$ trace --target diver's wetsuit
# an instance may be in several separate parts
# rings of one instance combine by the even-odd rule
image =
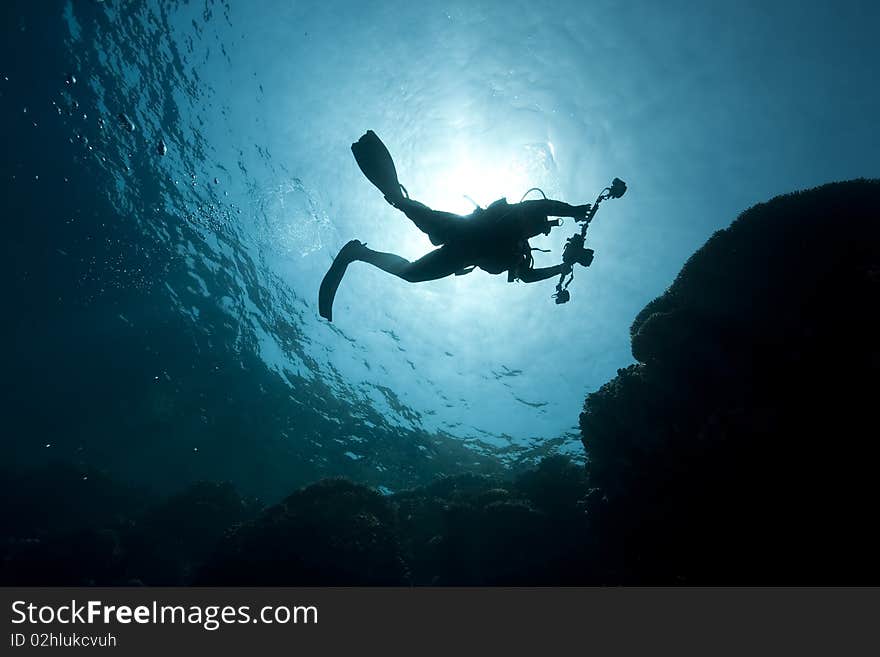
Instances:
[[[556,276],[562,271],[562,265],[539,269],[533,268],[528,238],[550,231],[548,216],[582,217],[590,210],[590,205],[572,206],[563,202],[546,199],[509,204],[502,198],[485,209],[479,209],[467,216],[433,210],[420,202],[405,198],[389,201],[415,223],[418,228],[427,234],[433,244],[442,246],[412,263],[399,256],[373,251],[363,246],[354,253],[354,259],[367,262],[411,282],[433,280],[464,271],[470,267],[476,266],[491,274],[509,273],[509,280],[532,282]]]
[[[550,199],[526,201],[511,205],[502,199],[467,216],[433,210],[424,204],[402,196],[385,199],[404,213],[439,247],[413,262],[396,254],[374,251],[355,239],[343,246],[324,278],[319,291],[319,313],[332,322],[332,307],[335,294],[349,264],[355,261],[365,262],[410,282],[436,280],[450,275],[467,273],[477,266],[492,275],[508,271],[508,281],[538,282],[571,270],[569,265],[562,264],[544,268],[534,268],[528,239],[541,234],[548,234],[552,226],[547,215],[583,218],[590,209],[589,205],[574,206]]]
[[[321,283],[319,291],[319,314],[332,322],[332,308],[334,297],[349,264],[355,261],[365,262],[412,283],[439,279],[450,275],[468,273],[476,266],[493,275],[508,271],[508,281],[536,282],[570,271],[570,264],[534,269],[528,239],[543,233],[548,234],[552,225],[547,216],[563,216],[584,218],[591,209],[590,205],[575,206],[549,199],[526,201],[511,205],[503,198],[484,209],[479,209],[467,216],[434,210],[409,198],[399,181],[394,163],[386,147],[372,130],[368,130],[352,147],[352,152],[363,173],[383,194],[389,203],[404,213],[438,248],[413,262],[395,254],[375,251],[356,240],[349,241],[340,251]]]

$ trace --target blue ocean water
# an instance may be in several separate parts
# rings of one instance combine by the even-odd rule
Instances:
[[[39,461],[56,458],[93,464],[162,485],[198,478],[229,478],[246,489],[271,495],[326,475],[346,475],[390,491],[448,472],[498,470],[558,452],[584,458],[576,421],[585,396],[631,362],[628,327],[638,311],[668,286],[689,255],[742,210],[779,193],[855,176],[880,176],[879,93],[864,88],[878,54],[872,32],[878,10],[869,3],[663,3],[389,2],[69,2],[7,3],[0,89],[9,143],[4,164],[8,266],[8,460]],[[504,196],[515,202],[532,186],[569,203],[589,203],[616,175],[631,183],[627,197],[604,205],[589,233],[595,264],[575,274],[571,304],[554,306],[552,281],[526,286],[481,273],[412,286],[364,265],[353,265],[338,294],[333,325],[317,317],[317,285],[341,245],[354,238],[413,259],[432,248],[426,237],[384,201],[358,170],[348,146],[369,128],[383,138],[411,195],[435,208],[464,213]],[[539,267],[556,263],[572,223],[533,244],[554,252],[536,255]]]

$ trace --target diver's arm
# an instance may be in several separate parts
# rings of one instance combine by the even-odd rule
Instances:
[[[562,264],[544,268],[531,268],[523,269],[517,276],[522,282],[529,283],[536,282],[557,276],[565,271],[567,272],[571,270],[570,266]]]
[[[524,210],[547,216],[554,216],[580,218],[584,218],[591,208],[590,204],[575,206],[563,202],[550,199],[539,199],[535,200],[524,201],[519,204]]]

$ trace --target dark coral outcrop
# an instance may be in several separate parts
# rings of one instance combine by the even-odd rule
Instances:
[[[387,585],[405,583],[407,574],[395,532],[393,510],[386,498],[376,491],[343,479],[328,479],[299,490],[266,511],[256,519],[233,530],[222,543],[200,577],[200,583],[234,585]]]
[[[22,473],[21,480],[31,484],[6,488],[8,506],[0,524],[0,584],[49,585],[186,585],[411,585],[569,584],[590,582],[583,558],[587,539],[583,500],[587,493],[583,468],[563,457],[551,457],[513,479],[471,474],[442,477],[431,484],[389,495],[344,479],[326,479],[296,491],[277,504],[264,508],[254,499],[240,496],[230,483],[198,482],[162,500],[142,492],[135,495],[100,473],[68,467]]]
[[[689,259],[670,288],[638,314],[631,328],[633,354],[638,363],[618,372],[617,377],[587,398],[580,422],[587,454],[590,485],[598,489],[591,499],[592,528],[602,546],[595,559],[605,565],[600,579],[609,582],[826,583],[880,581],[872,517],[876,514],[877,405],[880,363],[880,181],[857,180],[779,197],[745,211],[729,228],[719,231]]]

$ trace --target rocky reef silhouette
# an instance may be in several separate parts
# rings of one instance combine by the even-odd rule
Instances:
[[[60,465],[26,474],[31,484],[26,492],[15,482],[4,489],[9,502],[0,513],[3,535],[0,545],[0,582],[6,585],[222,585],[341,585],[566,584],[581,567],[586,528],[581,500],[587,495],[584,468],[563,457],[549,457],[534,469],[512,479],[470,474],[440,478],[431,485],[388,496],[345,479],[326,479],[297,491],[278,503],[264,508],[256,500],[240,497],[230,484],[198,483],[167,499],[156,498],[146,491],[129,490],[96,472]],[[17,492],[30,493],[30,512],[46,509],[58,520],[69,498],[81,509],[74,523],[42,524],[40,515],[15,511],[24,508]],[[117,500],[111,508],[104,505],[106,499]]]
[[[803,583],[878,582],[878,542],[870,519],[876,512],[877,421],[876,408],[880,362],[880,181],[856,180],[779,197],[745,211],[729,228],[719,231],[689,259],[670,288],[641,311],[631,326],[632,352],[638,363],[619,371],[617,377],[588,397],[580,419],[591,487],[595,487],[591,529],[602,552],[593,557],[603,565],[602,582]]]
[[[556,455],[516,474],[461,474],[388,495],[345,479],[327,479],[298,490],[272,506],[239,494],[231,484],[196,483],[170,498],[121,484],[95,470],[66,464],[0,476],[0,582],[5,584],[520,585],[620,584],[878,584],[876,531],[877,383],[880,364],[880,180],[856,180],[779,197],[749,209],[692,255],[668,290],[639,313],[631,327],[634,363],[586,399],[580,423],[587,459],[586,468]]]

